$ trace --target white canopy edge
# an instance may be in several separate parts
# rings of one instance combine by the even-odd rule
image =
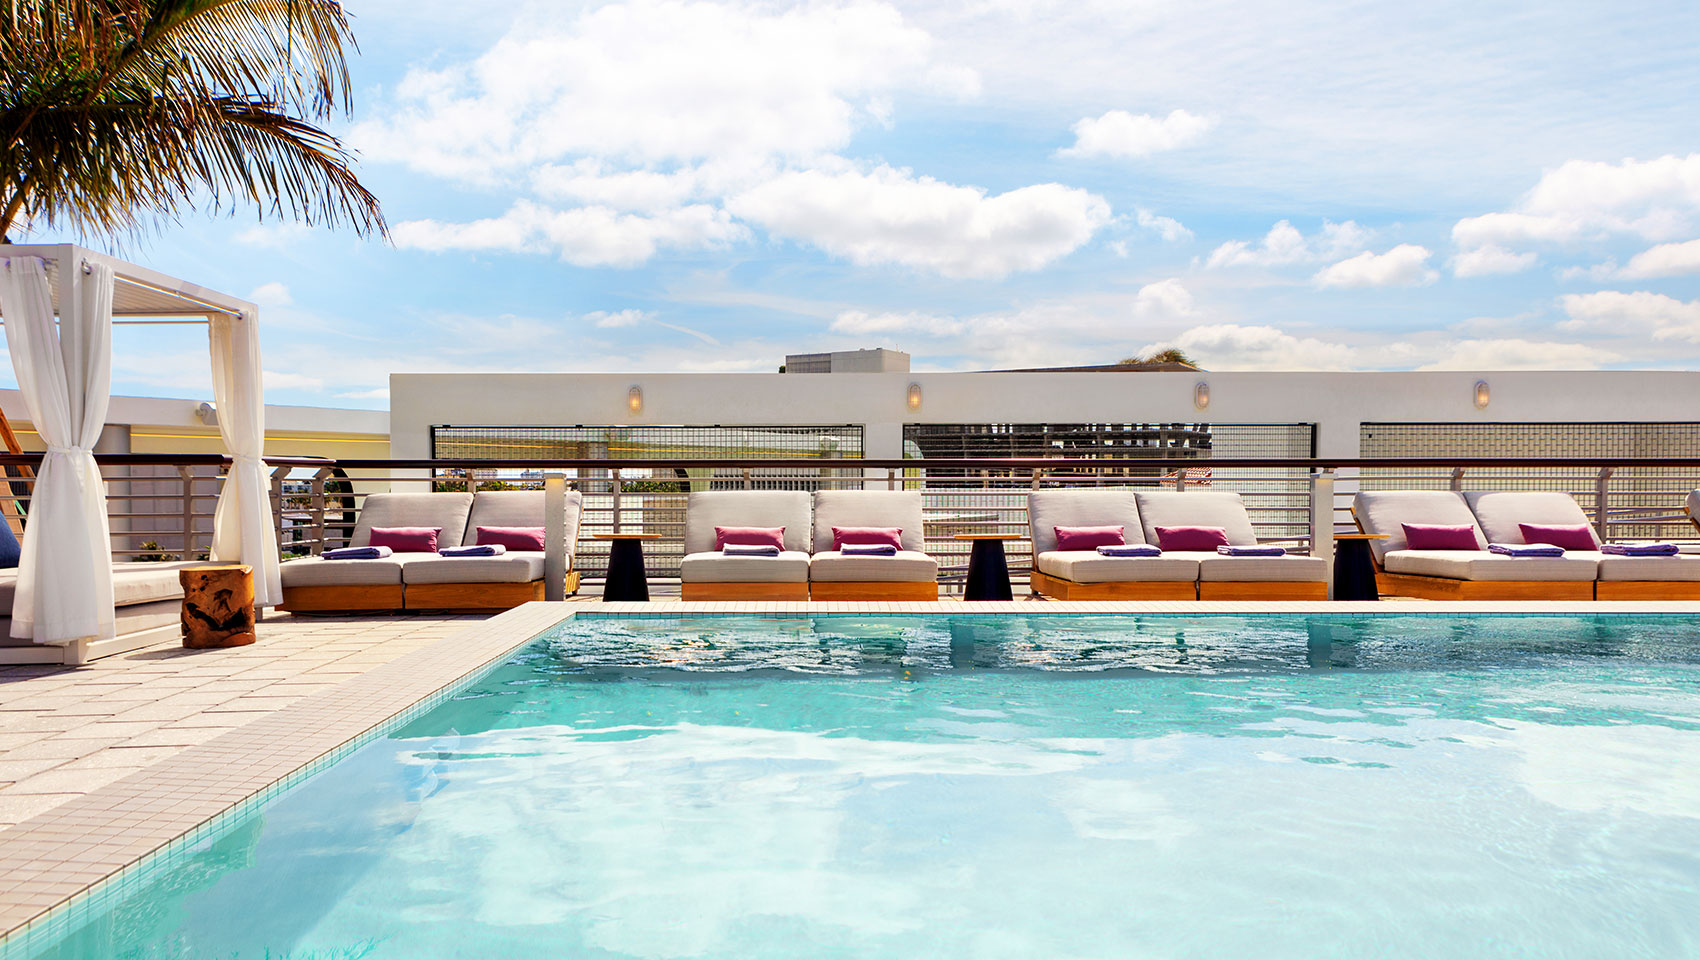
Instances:
[[[59,312],[61,300],[68,295],[69,281],[60,271],[66,266],[79,270],[83,263],[107,265],[114,271],[113,315],[116,323],[121,318],[176,317],[205,319],[221,315],[255,317],[258,311],[256,304],[105,254],[72,244],[18,244],[0,246],[0,256],[39,257],[48,263],[55,312]]]

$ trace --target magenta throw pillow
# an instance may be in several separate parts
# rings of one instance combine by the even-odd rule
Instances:
[[[1229,546],[1230,542],[1224,528],[1196,526],[1184,526],[1172,527],[1158,526],[1154,528],[1158,538],[1158,546],[1163,551],[1195,551],[1214,552],[1218,546]]]
[[[476,545],[500,545],[509,550],[541,552],[545,550],[545,529],[541,527],[497,527],[477,526],[476,531]]]
[[[1125,528],[1118,526],[1079,527],[1054,527],[1057,543],[1057,551],[1077,551],[1094,550],[1100,546],[1114,546],[1125,545]]]
[[[1405,549],[1420,550],[1465,550],[1474,551],[1483,549],[1478,541],[1473,527],[1465,525],[1433,525],[1403,523],[1402,526],[1406,542]]]
[[[1576,525],[1544,525],[1520,523],[1519,527],[1526,544],[1548,544],[1558,546],[1566,550],[1591,551],[1598,549],[1590,527],[1586,524]]]
[[[370,531],[369,546],[375,547],[382,546],[390,548],[394,553],[436,553],[438,549],[438,541],[442,527],[409,527],[383,528],[373,527]]]
[[[785,549],[783,539],[785,530],[784,526],[772,528],[754,527],[729,527],[715,526],[715,551],[722,551],[727,545],[772,546],[782,551]]]
[[[903,549],[901,541],[902,528],[856,527],[836,527],[832,528],[833,540],[833,550],[840,550],[844,544],[888,544],[899,550]]]

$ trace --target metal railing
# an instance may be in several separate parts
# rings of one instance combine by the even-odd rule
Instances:
[[[996,532],[1027,536],[1026,495],[1036,489],[1065,486],[1108,486],[1181,490],[1228,490],[1241,494],[1260,539],[1299,551],[1331,556],[1333,531],[1351,529],[1350,498],[1361,489],[1528,489],[1561,491],[1573,495],[1606,540],[1695,540],[1698,534],[1683,510],[1686,494],[1700,486],[1700,458],[1345,458],[1025,459],[785,460],[343,460],[271,457],[273,512],[285,556],[308,556],[350,542],[364,497],[376,492],[540,488],[545,475],[563,475],[584,497],[584,514],[573,566],[589,579],[601,578],[607,566],[607,543],[590,538],[595,533],[646,532],[662,536],[645,547],[652,577],[676,577],[682,553],[686,495],[703,489],[913,489],[923,494],[926,550],[939,559],[947,590],[965,577],[969,544],[955,534]],[[108,482],[115,559],[196,558],[209,550],[213,509],[226,459],[212,456],[109,455],[96,457]],[[30,481],[18,469],[37,465],[39,454],[0,456],[9,476],[14,510],[26,514]],[[1024,540],[1009,543],[1009,566],[1018,576],[1031,567],[1030,545]]]

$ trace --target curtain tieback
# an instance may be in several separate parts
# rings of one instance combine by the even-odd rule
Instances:
[[[92,449],[72,446],[49,446],[46,451],[47,454],[74,455],[88,453],[92,453]]]

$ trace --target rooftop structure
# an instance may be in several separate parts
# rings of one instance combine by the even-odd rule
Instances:
[[[902,351],[879,348],[859,350],[787,355],[785,364],[781,369],[781,373],[877,373],[906,372],[910,370],[910,355]]]

